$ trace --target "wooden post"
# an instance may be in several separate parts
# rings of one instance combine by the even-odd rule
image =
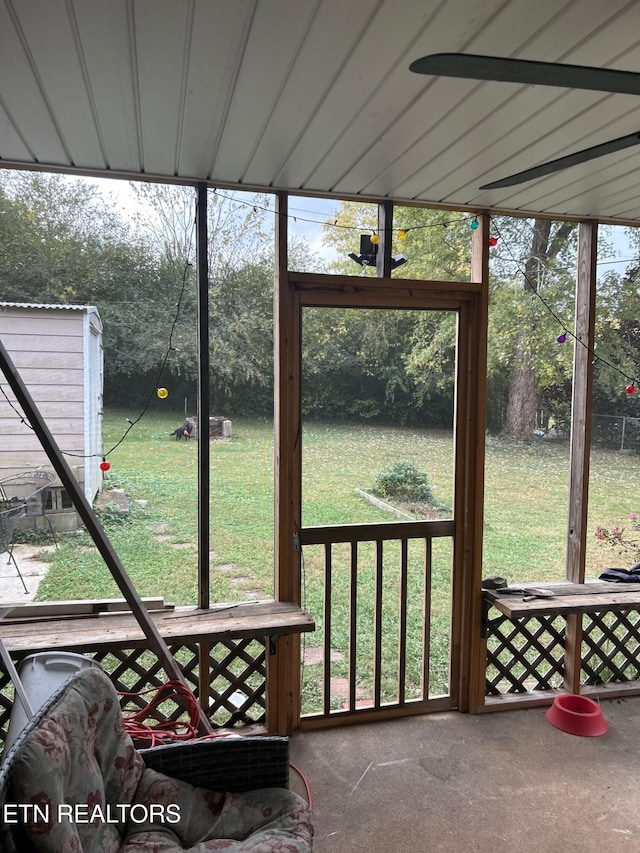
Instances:
[[[0,366],[26,418],[43,447],[62,484],[71,498],[75,508],[145,635],[151,648],[157,655],[169,678],[180,680],[189,689],[189,685],[141,600],[134,586],[83,491],[66,461],[0,339]],[[207,717],[200,711],[200,730],[209,733],[212,729]]]
[[[486,408],[487,340],[489,289],[489,246],[490,218],[488,214],[478,215],[479,227],[474,231],[472,250],[472,281],[481,283],[481,291],[474,299],[470,311],[461,311],[460,350],[458,372],[458,395],[456,419],[456,454],[463,454],[462,464],[455,467],[464,474],[456,486],[456,550],[454,586],[454,616],[461,620],[459,631],[461,638],[460,655],[453,654],[453,661],[460,659],[459,696],[459,710],[475,713],[484,707],[486,659],[486,641],[482,635],[482,602],[481,585],[482,577]]]
[[[197,371],[198,375],[197,392],[198,436],[198,606],[202,609],[208,609],[210,602],[210,459],[209,424],[210,411],[209,398],[209,282],[208,263],[207,186],[200,182],[197,187],[196,226],[197,276],[197,350],[198,356]]]
[[[198,471],[198,606],[202,609],[209,609],[210,603],[210,457],[209,424],[210,411],[209,398],[209,281],[208,258],[208,223],[207,219],[208,205],[207,186],[200,182],[197,186],[196,211],[197,320],[197,357]],[[199,646],[199,664],[198,668],[199,702],[203,714],[209,713],[210,645],[202,642]]]
[[[274,354],[275,510],[275,599],[300,605],[301,595],[300,573],[301,563],[299,536],[301,525],[301,417],[300,390],[301,356],[299,342],[299,305],[288,279],[288,195],[279,192],[276,197],[276,255],[274,309]],[[297,724],[300,714],[300,638],[281,637],[268,655],[268,700],[267,715],[269,730],[281,734],[289,734]]]
[[[575,304],[574,352],[570,452],[570,475],[566,575],[568,582],[584,583],[585,574],[592,409],[593,393],[596,286],[596,271],[598,224],[594,221],[580,222],[578,237],[578,259]],[[579,693],[580,683],[582,632],[582,614],[572,614],[567,617],[565,648],[565,688],[571,692]]]
[[[389,201],[378,204],[378,234],[380,237],[380,242],[378,246],[377,261],[377,276],[383,278],[391,278],[391,255],[393,231],[392,232],[393,218],[393,203]]]
[[[567,580],[574,583],[583,583],[585,574],[589,472],[590,462],[592,403],[593,397],[595,306],[596,289],[597,223],[590,220],[579,224],[578,259],[575,305],[575,325],[570,452],[570,479],[568,533],[566,567]]]

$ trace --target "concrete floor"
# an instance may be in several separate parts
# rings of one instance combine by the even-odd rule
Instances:
[[[470,716],[452,712],[378,723],[299,733],[292,738],[291,759],[307,776],[312,791],[316,830],[315,853],[486,853],[493,851],[500,853],[613,853],[640,850],[640,696],[602,702],[602,708],[610,729],[604,736],[592,738],[575,737],[553,728],[546,719],[544,708]]]
[[[557,853],[640,853],[640,697],[603,701],[602,706],[610,730],[599,738],[579,738],[558,731],[547,722],[544,708],[470,716],[452,712],[296,734],[292,739],[291,759],[308,777],[313,797],[316,829],[315,853]],[[0,603],[31,601],[49,565],[40,562],[34,548],[16,545],[16,554],[30,593],[25,594],[14,567],[0,563]],[[292,787],[302,793],[304,789],[292,773]]]
[[[15,545],[13,549],[13,555],[19,567],[28,591],[26,593],[14,565],[8,561],[6,552],[0,555],[0,605],[12,603],[17,604],[22,604],[34,599],[40,582],[46,574],[49,568],[49,563],[40,559],[56,550],[54,545]]]

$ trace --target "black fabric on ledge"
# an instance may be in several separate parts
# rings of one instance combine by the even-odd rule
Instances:
[[[640,583],[640,563],[637,563],[629,569],[619,568],[608,568],[603,571],[599,577],[600,581],[601,580],[617,583]]]

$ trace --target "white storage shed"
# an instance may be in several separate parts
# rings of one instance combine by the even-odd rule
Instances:
[[[100,465],[102,449],[103,377],[102,322],[96,307],[81,305],[47,305],[0,302],[0,337],[52,434],[82,486],[88,500],[92,502],[102,483]],[[28,424],[22,420],[22,412],[4,377],[0,373],[0,477],[40,467],[51,470],[50,461]],[[49,500],[48,515],[58,529],[71,529],[76,526],[72,507],[61,489],[54,489]]]

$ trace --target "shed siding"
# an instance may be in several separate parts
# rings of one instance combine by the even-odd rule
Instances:
[[[47,351],[40,350],[36,352],[29,350],[20,350],[14,352],[12,358],[15,365],[19,370],[23,378],[30,371],[41,369],[49,370],[52,357],[52,353]],[[83,353],[66,351],[56,355],[56,362],[60,370],[74,371],[82,373],[83,369]]]
[[[83,344],[82,339],[76,336],[67,336],[62,334],[58,335],[49,335],[38,338],[38,351],[43,353],[50,352],[73,352],[82,353]],[[33,351],[33,343],[31,335],[14,333],[13,330],[11,332],[2,334],[2,340],[8,350],[16,354],[22,351]]]
[[[102,391],[103,385],[103,357],[101,327],[98,314],[85,314],[83,319],[85,348],[84,353],[84,380],[85,384],[84,435],[85,461],[84,472],[85,492],[91,500],[101,487],[103,475],[99,467],[103,450],[103,433],[102,429],[103,403]]]
[[[3,331],[5,327],[11,334],[24,335],[28,337],[47,338],[47,337],[58,338],[63,335],[67,334],[72,337],[82,339],[82,310],[51,307],[17,307],[9,306],[0,308],[0,312],[5,320],[3,324]]]
[[[99,337],[101,333],[100,319],[95,309],[73,307],[0,305],[0,337],[54,438],[85,490],[87,496],[91,501],[99,487],[99,459],[89,461],[85,473],[85,455],[95,452],[96,433],[102,434],[102,422],[89,427],[85,421],[88,414],[94,417],[101,413],[102,370],[89,379],[90,359],[95,357],[95,344],[89,345],[89,337]],[[0,382],[6,395],[0,393],[0,469],[16,469],[41,466],[50,467],[50,461],[30,427],[21,420],[22,411],[0,373]],[[87,397],[99,395],[99,402],[88,408]],[[87,436],[90,432],[93,438],[91,448],[87,448]]]
[[[60,386],[56,387],[49,384],[39,385],[34,383],[29,386],[29,390],[34,399],[38,401],[39,407],[41,402],[48,402],[56,410],[50,410],[49,417],[54,417],[57,410],[56,406],[62,402],[78,402],[77,388],[73,387]],[[3,385],[3,388],[7,393],[8,398],[15,404],[16,397]],[[4,394],[0,403],[1,405],[4,400]],[[0,383],[3,378],[0,375]],[[83,409],[84,404],[82,400]]]

